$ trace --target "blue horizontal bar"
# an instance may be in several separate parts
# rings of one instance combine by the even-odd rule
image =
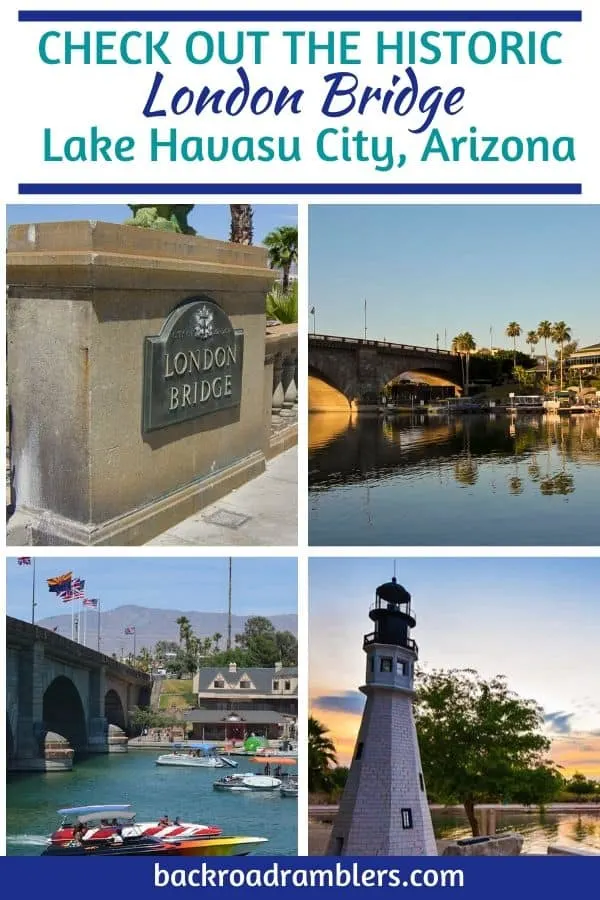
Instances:
[[[57,10],[23,10],[18,13],[19,22],[274,22],[294,23],[301,22],[502,22],[582,22],[582,11],[529,10],[427,11],[381,11],[289,10],[270,11],[266,10],[211,10],[207,11],[173,10],[140,11],[136,10],[81,10],[77,11]]]
[[[96,195],[137,194],[155,195],[168,194],[203,194],[212,195],[235,194],[240,195],[255,194],[260,195],[295,194],[338,195],[342,194],[363,195],[416,195],[425,194],[458,195],[462,194],[479,195],[506,195],[510,194],[529,195],[579,195],[583,192],[581,183],[420,183],[385,184],[343,183],[336,184],[306,183],[293,184],[277,183],[248,184],[239,183],[19,183],[18,194],[25,195],[41,194],[48,195],[63,194],[73,195],[92,194]]]

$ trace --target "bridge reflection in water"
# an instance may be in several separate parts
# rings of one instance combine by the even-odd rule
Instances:
[[[513,418],[504,415],[445,418],[418,415],[356,416],[348,412],[309,416],[309,532],[312,545],[597,545],[597,498],[600,487],[600,420],[596,416],[564,417],[542,415]]]

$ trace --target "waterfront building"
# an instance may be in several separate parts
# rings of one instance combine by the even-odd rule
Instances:
[[[241,667],[234,663],[218,667],[201,667],[196,673],[193,680],[193,692],[197,695],[198,709],[187,711],[184,718],[193,726],[192,737],[203,740],[242,740],[251,735],[263,736],[271,740],[295,738],[298,707],[298,667],[286,667],[279,663],[272,667]]]
[[[571,369],[586,375],[596,375],[600,374],[600,342],[578,349],[566,359],[566,365]]]
[[[385,855],[416,856],[438,855],[422,770],[413,710],[414,690],[414,669],[419,650],[409,631],[417,624],[412,612],[410,594],[394,579],[378,587],[369,615],[374,624],[374,631],[364,636],[363,647],[366,654],[366,683],[360,689],[367,697],[348,778],[331,835],[327,855],[353,855],[368,856]]]

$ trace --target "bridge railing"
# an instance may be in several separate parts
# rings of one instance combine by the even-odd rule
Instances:
[[[345,337],[311,333],[309,336],[309,341],[328,343],[335,343],[348,346],[357,347],[361,346],[403,351],[406,352],[425,353],[451,357],[456,355],[452,351],[444,350],[437,348],[430,348],[417,345],[408,345],[391,342],[352,338]]]

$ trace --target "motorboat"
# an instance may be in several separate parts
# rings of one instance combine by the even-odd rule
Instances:
[[[248,855],[258,845],[264,843],[269,839],[260,837],[222,835],[222,830],[218,827],[168,821],[165,817],[154,823],[135,823],[135,814],[128,804],[106,806],[78,807],[59,810],[62,820],[59,829],[52,834],[42,855],[53,856],[92,856],[107,855],[120,856],[157,854],[175,856],[237,856]]]
[[[219,754],[214,744],[206,743],[186,742],[184,743],[174,743],[172,752],[160,755],[156,761],[156,765],[163,765],[202,768],[214,768],[237,767],[238,763],[227,756]]]
[[[297,778],[293,777],[289,777],[282,782],[280,789],[280,793],[282,797],[291,798],[298,798],[298,782]]]
[[[214,782],[213,786],[214,790],[234,792],[272,792],[278,790],[282,784],[282,779],[266,775],[261,775],[253,773],[237,774],[226,776]]]
[[[91,841],[105,841],[111,839],[118,832],[124,840],[143,837],[157,839],[173,838],[184,839],[215,837],[222,835],[222,829],[218,827],[194,823],[182,822],[178,819],[171,821],[165,816],[157,821],[147,822],[135,822],[136,815],[129,804],[110,805],[65,808],[58,811],[62,821],[58,829],[50,836],[49,843],[53,845],[66,845],[78,838],[84,843]]]

